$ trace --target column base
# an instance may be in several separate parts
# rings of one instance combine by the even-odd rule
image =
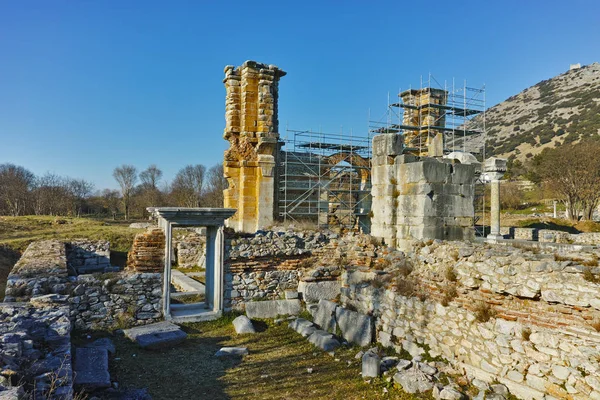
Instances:
[[[486,242],[491,243],[497,243],[499,239],[500,240],[504,239],[504,236],[499,234],[488,234],[486,238]]]

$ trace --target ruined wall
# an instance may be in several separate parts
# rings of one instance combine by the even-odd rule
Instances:
[[[5,302],[28,301],[31,297],[44,295],[52,293],[57,294],[65,294],[67,290],[68,276],[66,250],[64,243],[56,240],[34,242],[30,244],[9,274],[5,294]]]
[[[117,272],[116,273],[79,275],[72,285],[72,293],[68,300],[71,309],[70,314],[74,327],[82,330],[109,329],[157,322],[162,319],[161,307],[162,297],[162,273],[153,273]]]
[[[226,125],[224,135],[230,146],[224,156],[224,174],[228,182],[228,188],[224,193],[224,207],[237,209],[236,214],[228,220],[228,225],[238,231],[252,232],[272,224],[275,217],[277,201],[276,180],[279,148],[278,117],[278,84],[280,77],[285,76],[285,72],[272,65],[267,65],[247,60],[241,67],[228,66],[225,68],[226,108]]]
[[[373,137],[372,182],[372,207],[371,230],[373,235],[384,239],[385,243],[392,247],[407,248],[412,240],[430,239],[453,240],[472,240],[474,236],[473,222],[474,212],[473,200],[474,192],[475,166],[471,165],[456,163],[436,158],[420,158],[407,154],[402,154],[401,135],[384,134]]]
[[[8,399],[23,399],[28,398],[58,400],[72,399],[73,394],[72,383],[72,366],[70,336],[71,326],[68,306],[59,300],[55,302],[49,299],[30,303],[0,303],[0,356],[2,367],[0,374],[0,397]]]
[[[73,274],[81,274],[99,272],[108,272],[112,271],[110,260],[110,242],[105,240],[96,241],[85,239],[76,239],[67,243],[66,251],[67,253],[67,265]]]
[[[163,271],[164,267],[165,245],[165,236],[163,230],[159,228],[150,228],[145,232],[136,234],[131,249],[128,254],[126,270],[140,272],[159,273]]]
[[[382,344],[417,355],[426,351],[432,356],[441,356],[462,369],[471,377],[490,382],[497,380],[506,385],[518,398],[529,399],[559,398],[564,399],[581,399],[600,398],[600,382],[597,377],[600,373],[600,284],[585,279],[583,261],[555,261],[556,255],[550,252],[532,252],[511,247],[435,242],[417,249],[408,258],[414,271],[408,275],[398,274],[398,269],[390,266],[374,280],[345,275],[342,301],[376,317],[377,340]],[[579,255],[593,264],[595,254]],[[590,271],[598,277],[600,268],[594,266]],[[567,260],[570,254],[561,254]],[[450,267],[455,275],[447,273]]]

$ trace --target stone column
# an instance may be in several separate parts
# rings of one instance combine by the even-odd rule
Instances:
[[[504,238],[500,234],[500,181],[496,179],[491,181],[491,199],[490,222],[490,233],[487,237],[490,239],[499,239]]]
[[[223,309],[224,285],[224,229],[222,225],[221,227],[216,228],[214,256],[214,273],[213,304],[213,311],[217,312],[221,312]]]
[[[172,227],[171,223],[161,218],[162,222],[161,223],[165,233],[165,256],[163,288],[163,315],[165,319],[169,319],[170,315],[170,295],[171,265],[172,259],[171,260],[172,237]]]
[[[491,183],[491,199],[490,222],[490,234],[486,237],[490,241],[494,241],[499,239],[503,239],[503,237],[500,233],[500,180],[506,171],[507,160],[493,157],[488,159],[484,162],[483,171]]]
[[[205,289],[205,300],[207,309],[214,309],[215,305],[215,294],[216,270],[221,268],[216,257],[217,247],[217,228],[213,226],[208,226],[206,233],[206,271],[205,278],[206,282]]]
[[[555,199],[553,202],[553,218],[557,219],[557,202]]]

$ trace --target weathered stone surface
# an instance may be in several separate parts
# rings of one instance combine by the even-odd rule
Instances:
[[[302,293],[303,299],[306,303],[317,303],[321,300],[332,300],[337,298],[340,293],[340,281],[330,281],[308,282],[302,281],[298,287],[298,292]]]
[[[247,355],[249,353],[247,348],[245,347],[224,347],[215,353],[215,356],[220,357],[238,357]]]
[[[378,377],[380,374],[381,361],[379,356],[376,353],[368,351],[362,357],[362,371],[361,373],[363,378],[369,378]]]
[[[309,342],[320,348],[324,351],[329,352],[334,351],[341,344],[333,336],[333,335],[325,331],[321,330],[317,330],[311,334],[308,338]]]
[[[358,313],[358,312],[347,310],[339,306],[336,310],[336,321],[342,333],[343,338],[350,342],[363,346],[367,346],[372,342],[373,336],[373,322],[372,317]]]
[[[289,323],[289,327],[299,333],[304,337],[308,337],[317,330],[317,329],[313,323],[305,319],[301,318],[297,318]]]
[[[314,315],[314,320],[317,325],[322,329],[331,333],[334,333],[336,329],[336,308],[338,307],[337,303],[327,300],[320,300],[317,307],[316,311]]]
[[[74,364],[74,386],[91,391],[97,389],[111,387],[110,376],[108,370],[108,353],[105,348],[95,347],[93,348],[76,348]]]
[[[412,394],[425,392],[430,390],[433,388],[433,384],[429,376],[428,376],[419,370],[414,368],[411,368],[407,370],[403,370],[396,373],[393,378],[395,382],[402,386],[402,389],[406,392]]]
[[[247,316],[243,315],[236,317],[233,321],[234,328],[237,334],[256,333],[256,331],[251,321]]]
[[[260,301],[250,302],[246,304],[246,313],[249,318],[274,318],[283,315],[298,315],[301,310],[301,305],[299,300],[295,299],[293,300],[278,300]]]
[[[124,330],[125,335],[141,347],[148,349],[157,349],[174,346],[182,342],[187,338],[187,334],[176,325],[165,321],[157,323],[136,327]]]

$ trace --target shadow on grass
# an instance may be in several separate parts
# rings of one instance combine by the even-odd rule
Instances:
[[[573,226],[564,224],[560,224],[552,221],[541,221],[537,220],[535,221],[524,221],[521,225],[521,227],[526,228],[534,228],[539,230],[543,229],[561,231],[575,234],[582,233],[578,229]]]

